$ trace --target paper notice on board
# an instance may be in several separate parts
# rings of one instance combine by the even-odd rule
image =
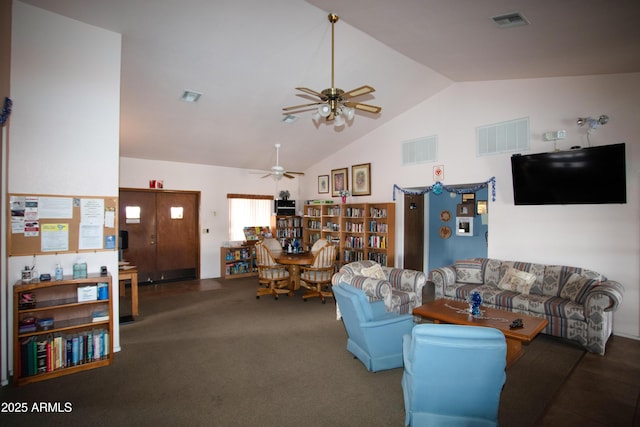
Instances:
[[[69,224],[42,224],[41,249],[42,252],[46,252],[69,251]]]
[[[103,227],[105,218],[104,201],[103,199],[81,199],[81,218],[80,220],[81,224],[90,225],[99,225]]]
[[[93,224],[85,224],[81,223],[79,231],[79,243],[78,245],[80,250],[87,249],[103,249],[103,233],[104,229],[102,224],[97,225]]]
[[[69,219],[73,218],[73,198],[69,197],[39,197],[38,209],[39,211],[39,218],[41,219],[45,218],[50,219]]]

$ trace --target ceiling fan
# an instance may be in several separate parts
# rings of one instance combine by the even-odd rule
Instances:
[[[275,180],[280,180],[283,176],[290,179],[294,179],[294,175],[304,175],[304,172],[296,172],[286,171],[283,167],[279,165],[279,150],[281,146],[280,144],[275,144],[276,152],[276,165],[272,166],[269,172],[261,178],[266,178],[270,176]],[[263,173],[261,172],[251,172],[254,173]]]
[[[334,25],[340,19],[337,15],[330,13],[327,18],[331,24],[331,87],[318,92],[305,87],[297,87],[296,89],[305,93],[319,98],[320,102],[299,105],[283,108],[283,111],[289,112],[319,105],[314,119],[319,119],[323,117],[328,121],[335,120],[334,125],[337,127],[345,125],[345,119],[350,121],[354,118],[355,109],[378,114],[383,109],[377,106],[350,101],[353,98],[376,91],[373,87],[366,85],[357,88],[347,92],[335,87],[334,82]]]

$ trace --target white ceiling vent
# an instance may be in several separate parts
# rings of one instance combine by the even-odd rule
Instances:
[[[182,95],[180,99],[185,102],[194,103],[198,101],[202,94],[202,93],[197,92],[189,90],[185,90]]]
[[[528,25],[529,21],[519,12],[511,13],[492,17],[492,20],[501,28],[508,28]]]

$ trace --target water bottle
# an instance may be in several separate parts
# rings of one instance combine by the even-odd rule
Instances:
[[[57,264],[55,270],[55,279],[56,281],[60,281],[63,280],[63,269],[60,264]]]

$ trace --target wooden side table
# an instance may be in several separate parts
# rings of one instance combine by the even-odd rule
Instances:
[[[136,268],[130,268],[126,270],[119,270],[118,274],[119,278],[119,289],[121,297],[126,295],[125,283],[128,279],[131,283],[132,305],[132,316],[136,316],[139,314],[138,307],[138,273]]]

